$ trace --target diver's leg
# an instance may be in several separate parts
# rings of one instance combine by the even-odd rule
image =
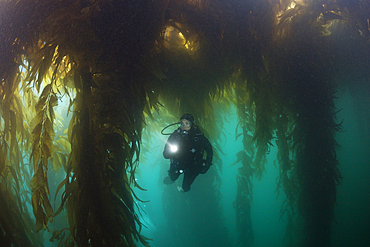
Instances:
[[[190,190],[190,187],[192,183],[193,183],[195,179],[199,174],[199,172],[195,169],[189,169],[185,171],[184,176],[182,187],[184,192],[186,192]]]
[[[168,176],[164,178],[163,183],[166,184],[171,184],[175,182],[178,178],[180,174],[178,170],[179,169],[176,169],[171,163],[170,168],[168,171]]]
[[[169,170],[168,169],[168,174],[171,180],[172,181],[176,181],[180,175],[181,174],[178,170],[171,166]]]

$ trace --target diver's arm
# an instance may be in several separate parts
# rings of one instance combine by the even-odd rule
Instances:
[[[175,156],[178,156],[179,151],[175,152],[174,153],[171,149],[171,145],[176,145],[175,142],[177,133],[175,132],[172,134],[171,134],[166,143],[164,148],[163,155],[165,159],[172,159],[177,157]]]
[[[164,148],[163,155],[165,159],[168,159],[173,158],[174,155],[173,152],[172,153],[170,147],[169,143],[171,140],[170,141],[172,134],[167,141]]]

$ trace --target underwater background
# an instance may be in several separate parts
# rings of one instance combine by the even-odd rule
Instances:
[[[215,213],[208,201],[207,191],[204,191],[204,186],[209,186],[206,175],[199,175],[193,185],[191,191],[185,194],[178,192],[175,185],[169,185],[173,188],[167,188],[162,182],[170,163],[162,157],[163,146],[167,138],[159,137],[158,146],[151,149],[154,156],[149,155],[151,162],[140,164],[141,169],[150,170],[142,173],[137,178],[148,191],[140,193],[142,198],[147,198],[151,201],[142,205],[145,212],[142,216],[148,224],[147,228],[143,228],[143,233],[153,239],[152,246],[233,246],[237,239],[235,214],[236,178],[238,166],[225,166],[220,176],[222,183],[220,188],[221,216]],[[338,154],[343,180],[338,189],[338,196],[332,234],[332,246],[367,246],[370,242],[367,232],[369,225],[369,199],[370,183],[369,179],[370,171],[369,163],[370,159],[369,149],[370,139],[370,132],[367,126],[370,117],[368,107],[370,98],[358,91],[357,101],[347,92],[342,94],[339,90],[338,94],[340,99],[336,100],[337,108],[342,109],[337,118],[343,120],[343,131],[337,134],[337,138],[341,148]],[[261,180],[253,179],[253,204],[251,212],[254,234],[254,246],[284,246],[283,241],[286,224],[286,220],[280,217],[280,209],[285,196],[276,194],[278,171],[275,165],[276,159],[276,148],[272,147],[267,159],[268,164],[264,175]],[[237,120],[235,116],[235,109],[231,109],[228,116],[223,119],[224,123],[222,131],[225,135],[222,141],[225,155],[221,156],[224,164],[231,164],[235,161],[237,152],[243,148],[240,140],[235,140],[235,131],[237,127]],[[171,200],[168,210],[172,210],[175,216],[171,219],[166,218],[163,207],[163,195],[165,191],[170,189],[181,202],[173,203]],[[178,221],[176,238],[169,234],[170,229],[166,228],[171,220]],[[214,226],[215,217],[219,217],[226,228],[222,229]],[[227,241],[229,245],[217,244],[223,241]],[[189,212],[188,210],[200,211],[204,213]],[[181,186],[181,177],[176,183]],[[195,203],[191,208],[188,203]]]
[[[370,0],[52,0],[0,0],[0,246],[130,246],[191,247],[226,246],[273,246],[292,247],[369,246],[370,157]],[[177,188],[183,177],[171,185],[162,184],[170,164],[161,154],[168,136],[160,133],[167,126],[177,122],[183,113],[191,113],[200,129],[213,145],[214,151],[213,165],[208,172],[197,177],[189,192],[181,193]],[[170,127],[164,132],[171,133],[175,127]]]
[[[236,176],[239,165],[226,165],[219,175],[222,182],[216,199],[208,196],[209,188],[214,186],[207,174],[198,176],[188,193],[179,192],[176,187],[182,183],[182,175],[174,185],[166,185],[162,183],[169,167],[169,161],[163,158],[163,149],[168,136],[162,136],[159,131],[152,134],[153,140],[143,140],[142,149],[147,151],[144,162],[140,162],[137,180],[146,191],[135,189],[139,198],[148,201],[143,203],[138,201],[136,210],[144,224],[141,233],[151,239],[150,246],[235,246],[237,239],[235,206],[236,189],[237,185]],[[358,92],[356,99],[347,92],[339,91],[336,105],[338,109],[342,109],[338,114],[338,118],[343,120],[343,131],[337,134],[338,141],[341,146],[338,156],[341,171],[344,178],[338,189],[338,196],[332,233],[332,246],[367,246],[370,242],[367,232],[369,225],[369,211],[370,199],[368,195],[370,183],[369,178],[370,174],[369,161],[370,132],[367,124],[370,119],[370,115],[368,107],[370,99],[362,92]],[[279,175],[276,166],[276,148],[272,147],[267,157],[267,170],[261,179],[253,179],[253,204],[251,212],[254,234],[254,241],[253,246],[284,246],[283,242],[287,220],[280,216],[281,205],[286,198],[283,194],[278,195],[276,191],[276,181]],[[236,139],[235,134],[238,130],[235,108],[231,108],[227,115],[223,116],[221,132],[223,133],[222,144],[223,155],[220,157],[224,164],[232,164],[236,159],[237,152],[243,148],[241,140]],[[58,246],[58,243],[49,243],[45,239],[44,246]],[[64,174],[61,170],[56,176],[63,180]],[[51,186],[51,191],[55,190],[58,184]],[[222,208],[215,209],[215,205]]]

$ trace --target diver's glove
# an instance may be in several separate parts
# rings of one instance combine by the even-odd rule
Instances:
[[[209,165],[205,159],[202,159],[200,163],[201,164],[200,167],[200,174],[205,174],[209,169],[211,165],[210,163]]]

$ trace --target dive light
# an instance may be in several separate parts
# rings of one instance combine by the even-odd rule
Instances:
[[[177,152],[178,148],[177,145],[174,144],[174,145],[169,144],[171,152],[174,152],[172,153]]]

